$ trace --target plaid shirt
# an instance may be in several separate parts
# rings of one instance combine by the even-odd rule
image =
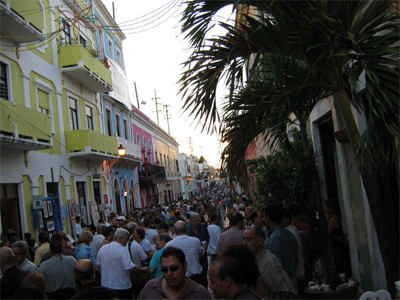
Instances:
[[[260,252],[257,257],[256,260],[261,276],[262,282],[265,288],[269,291],[275,292],[288,291],[297,294],[294,286],[290,278],[277,257],[265,248],[265,249]]]

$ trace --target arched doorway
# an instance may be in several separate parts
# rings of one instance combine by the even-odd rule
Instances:
[[[115,177],[114,182],[114,197],[116,205],[117,214],[121,214],[121,208],[120,189],[119,184],[117,179]]]
[[[133,209],[135,206],[135,190],[134,183],[133,179],[131,179],[130,184],[130,200],[129,198],[131,210],[133,211]]]
[[[129,193],[129,189],[126,178],[125,180],[124,178],[123,183],[123,194],[125,205],[125,213],[127,216],[130,210]]]

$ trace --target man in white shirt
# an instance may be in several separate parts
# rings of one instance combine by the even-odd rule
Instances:
[[[12,250],[16,258],[16,264],[19,269],[27,271],[36,273],[40,273],[39,268],[33,263],[27,259],[29,246],[28,245],[25,241],[18,241],[13,243],[10,247]]]
[[[218,225],[220,220],[218,215],[217,213],[213,213],[210,215],[210,219],[212,224],[207,227],[208,232],[210,237],[209,243],[207,251],[210,255],[210,259],[209,264],[211,265],[216,258],[217,257],[216,250],[220,235],[221,235],[221,229]]]
[[[79,241],[79,236],[81,235],[82,231],[82,229],[80,225],[80,216],[76,216],[75,218],[74,233],[74,240],[77,244]]]
[[[126,247],[129,237],[129,232],[125,229],[119,228],[115,231],[113,242],[102,247],[100,249],[97,256],[97,264],[99,267],[101,275],[101,285],[114,290],[117,294],[119,299],[133,299],[132,284],[130,278],[130,271],[136,270],[138,269],[131,260],[128,249]]]
[[[102,243],[105,238],[104,234],[106,227],[104,224],[97,224],[96,229],[96,233],[93,238],[93,240],[90,244],[90,245],[93,249],[95,254],[95,257],[97,257],[98,252],[100,248],[102,245]]]
[[[182,221],[177,221],[174,226],[174,230],[176,234],[175,238],[166,244],[165,248],[172,246],[180,249],[184,252],[187,264],[187,269],[186,276],[198,283],[203,285],[203,286],[207,287],[207,282],[203,282],[201,275],[202,271],[202,268],[200,264],[200,258],[203,254],[204,250],[199,239],[194,237],[191,237],[187,235],[188,232],[186,223]]]

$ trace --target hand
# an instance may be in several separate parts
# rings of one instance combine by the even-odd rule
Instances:
[[[149,272],[149,268],[150,270],[149,266],[145,266],[147,267],[143,267],[142,270],[142,271]]]

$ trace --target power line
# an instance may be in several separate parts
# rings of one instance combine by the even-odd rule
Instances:
[[[122,22],[116,25],[106,25],[101,27],[103,28],[105,27],[110,28],[115,27],[120,28],[126,26],[132,26],[130,25],[141,23],[146,21],[150,19],[155,17],[161,13],[162,12],[159,12],[153,16],[149,18],[147,18],[143,20],[138,20],[151,14],[165,7],[165,6],[168,7],[175,4],[175,2],[177,2],[180,0],[173,0],[168,3],[149,13],[137,18],[138,19],[127,20],[129,21]],[[128,23],[130,24],[125,24]]]
[[[173,16],[174,16],[179,9],[181,5],[177,5],[177,9],[170,15],[165,19],[158,23],[153,26],[146,28],[142,30],[136,31],[137,30],[141,28],[145,27],[154,23],[155,21],[150,22],[142,25],[141,26],[137,26],[132,28],[127,28],[129,29],[122,30],[124,34],[133,34],[140,33],[146,31],[147,31],[156,27],[159,26],[164,23],[168,20]],[[166,15],[167,13],[171,11],[174,6],[171,6],[168,10],[163,13],[158,19],[160,19]],[[109,28],[111,29],[103,28],[107,31],[120,31],[120,29],[115,29]],[[175,0],[176,3],[180,2],[182,0]],[[130,31],[133,30],[133,32]]]

